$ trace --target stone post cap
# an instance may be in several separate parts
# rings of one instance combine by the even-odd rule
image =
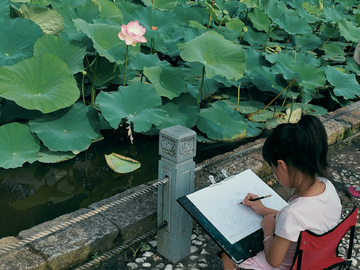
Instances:
[[[181,162],[193,158],[196,154],[196,132],[180,125],[176,125],[162,130],[160,132],[159,154],[163,157],[175,162]]]

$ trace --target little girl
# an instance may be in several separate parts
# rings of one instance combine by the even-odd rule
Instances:
[[[236,266],[225,253],[221,253],[224,269],[232,270],[237,267],[245,269],[271,269],[289,270],[292,264],[299,235],[301,231],[308,230],[318,234],[322,234],[335,227],[338,223],[342,209],[340,200],[334,187],[330,181],[326,179],[328,165],[327,160],[328,143],[325,128],[317,117],[305,114],[297,124],[282,124],[276,127],[272,133],[265,141],[262,152],[263,157],[272,168],[277,181],[287,188],[294,188],[295,196],[291,198],[288,205],[279,212],[264,206],[260,200],[254,201],[249,200],[257,197],[257,195],[249,193],[243,200],[244,205],[251,207],[256,213],[264,216],[261,225],[264,235],[264,250]]]

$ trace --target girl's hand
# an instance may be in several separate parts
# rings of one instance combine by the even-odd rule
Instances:
[[[264,217],[261,222],[261,226],[264,232],[264,235],[273,235],[273,234],[275,230],[276,219],[276,215],[274,214],[269,214],[265,216]]]
[[[250,206],[257,214],[264,215],[262,214],[265,207],[262,203],[261,200],[253,201],[250,200],[253,199],[258,198],[258,196],[254,194],[250,193],[249,192],[242,202],[245,206]]]

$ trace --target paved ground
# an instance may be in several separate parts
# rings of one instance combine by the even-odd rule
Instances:
[[[145,241],[102,262],[90,269],[108,270],[123,269],[162,269],[169,270],[184,269],[193,270],[200,269],[217,270],[222,269],[221,261],[215,255],[218,249],[213,240],[196,224],[194,224],[192,246],[192,253],[174,265],[156,252],[156,237],[151,237]],[[343,212],[344,216],[355,205],[359,204],[359,200],[349,196],[346,191],[348,186],[360,186],[360,134],[356,134],[342,142],[331,147],[329,155],[332,175],[332,181],[337,189],[343,205]],[[353,256],[353,264],[352,269],[360,269],[360,228],[358,226],[356,231]],[[341,252],[345,252],[345,248],[341,247]]]

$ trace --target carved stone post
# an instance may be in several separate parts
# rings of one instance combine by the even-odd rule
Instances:
[[[161,180],[168,177],[169,181],[165,184],[159,187],[158,194],[158,223],[159,225],[166,221],[168,226],[158,232],[157,247],[159,253],[174,263],[180,260],[190,254],[191,245],[192,223],[192,219],[176,200],[180,197],[193,192],[194,188],[194,179],[195,163],[192,158],[196,155],[196,133],[189,129],[179,125],[164,129],[160,133],[159,153],[161,157],[159,164],[158,179]]]

